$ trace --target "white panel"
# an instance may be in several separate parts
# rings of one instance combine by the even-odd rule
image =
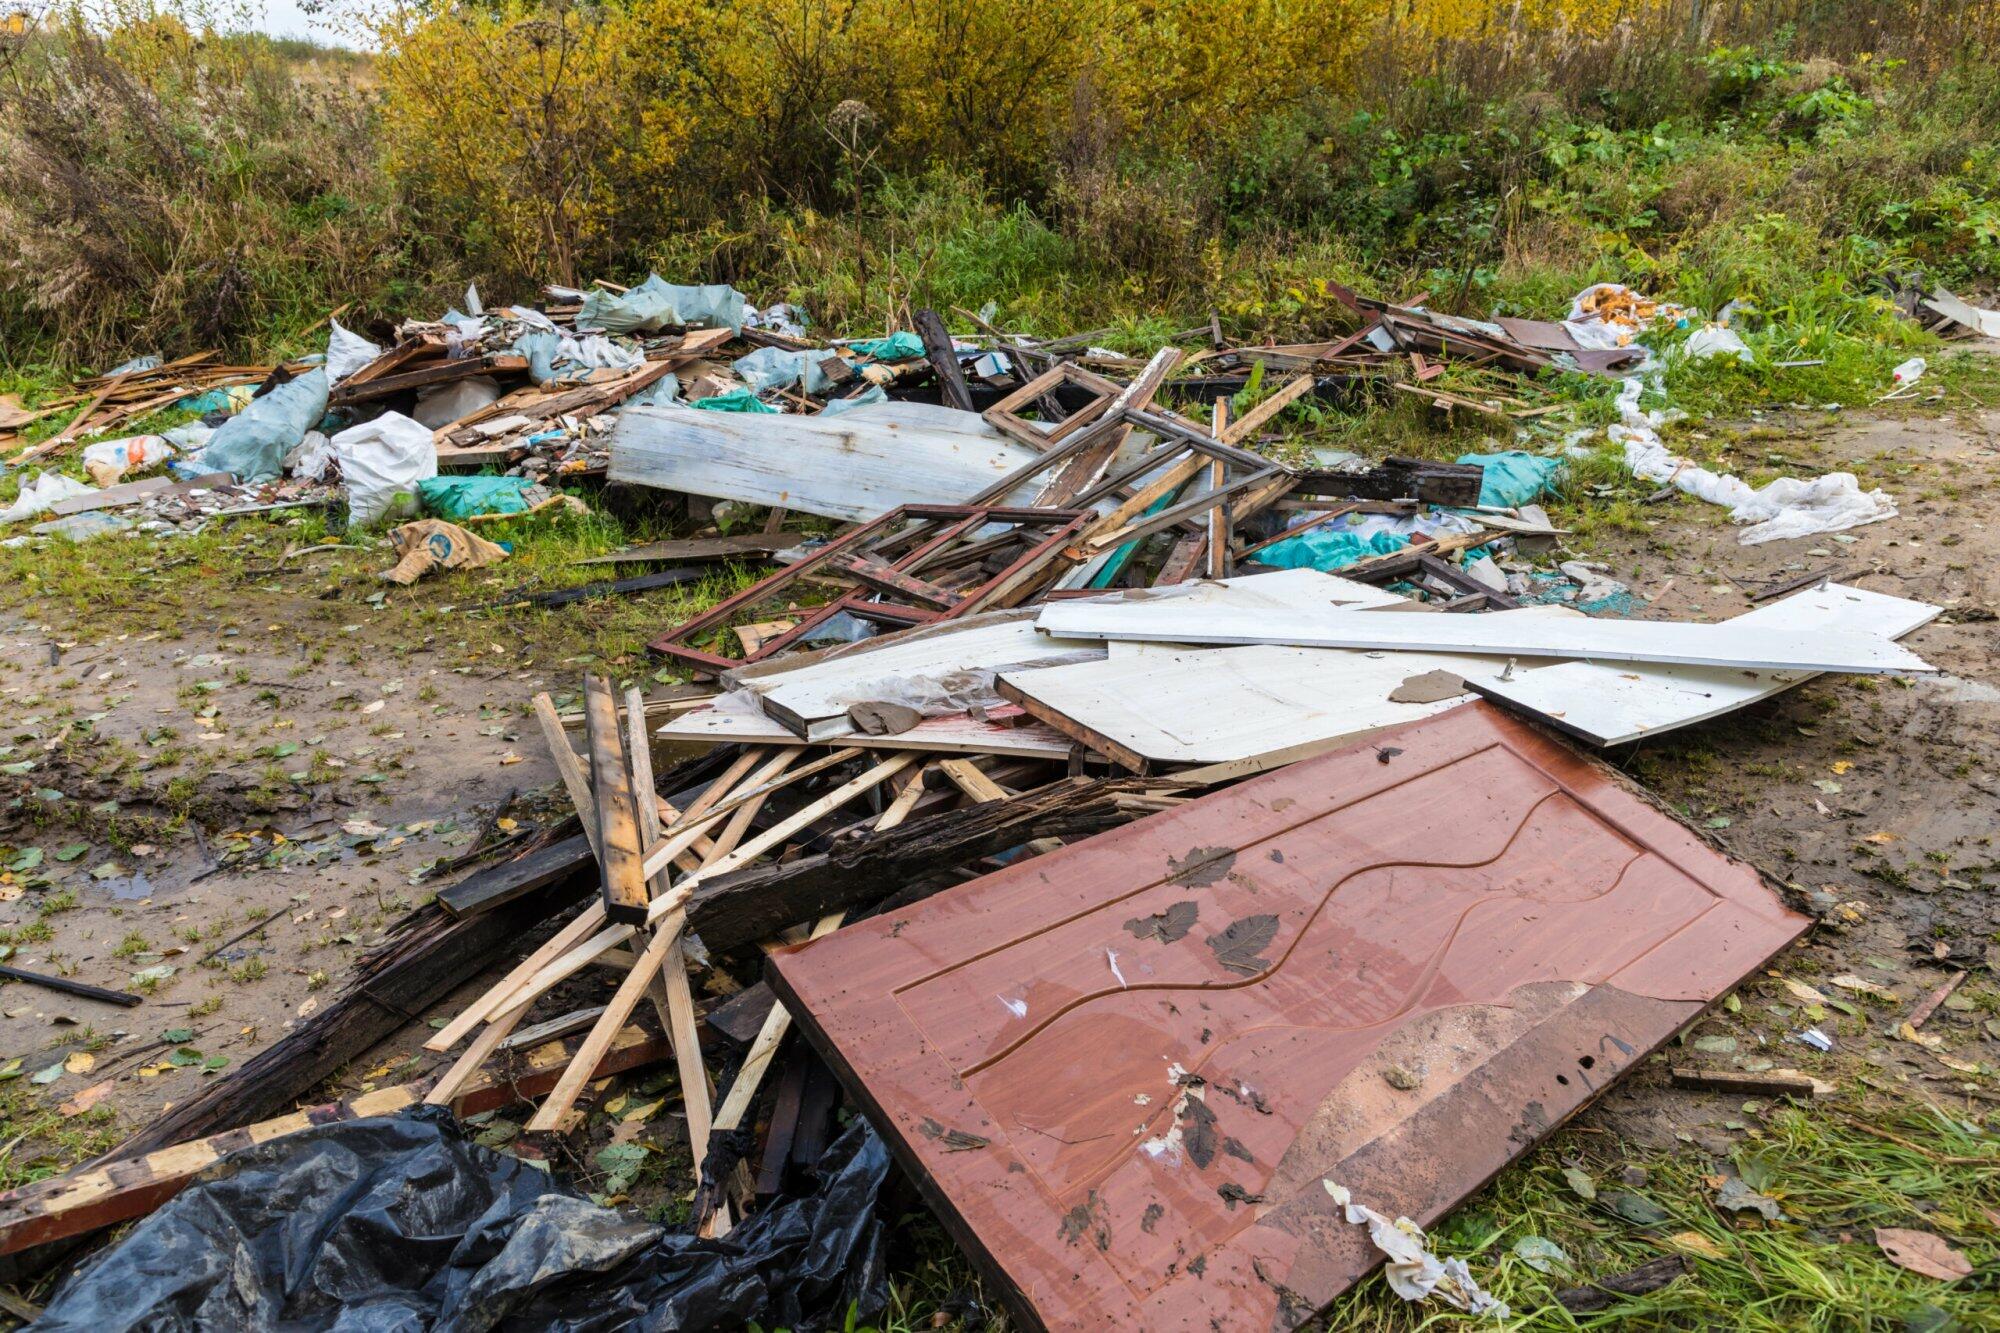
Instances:
[[[1043,607],[1036,624],[1047,633],[1069,637],[1230,644],[1264,644],[1430,652],[1457,652],[1738,667],[1745,669],[1822,670],[1865,674],[1932,671],[1931,665],[1887,639],[1869,634],[1738,625],[1581,618],[1544,619],[1507,611],[1479,614],[1384,614],[1348,611],[1284,611],[1227,607],[1178,609],[1170,604],[1056,603]]]
[[[842,735],[821,744],[925,752],[982,754],[1060,759],[1066,757],[1074,744],[1054,729],[1039,722],[1011,727],[976,721],[964,713],[926,720],[908,732],[887,736]],[[714,707],[690,710],[659,728],[654,735],[667,742],[720,744],[726,742],[799,745],[804,743],[780,724],[759,714]]]
[[[1747,671],[1718,668],[1623,666],[1571,662],[1517,675],[1507,681],[1477,677],[1469,681],[1478,692],[1599,745],[1613,745],[1670,731],[1744,707],[1812,678],[1816,672]],[[1907,634],[1941,614],[1941,607],[1839,584],[1828,584],[1748,612],[1725,624],[1774,630],[1862,632],[1892,638]]]
[[[902,504],[959,504],[1037,456],[1034,451],[1001,435],[977,415],[924,404],[887,403],[854,410],[826,421],[812,416],[712,412],[673,405],[626,407],[610,437],[608,479],[767,506],[779,506],[851,521],[869,520]],[[1024,485],[1008,502],[1026,504],[1033,488]]]

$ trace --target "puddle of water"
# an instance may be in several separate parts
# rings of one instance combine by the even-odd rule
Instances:
[[[132,901],[152,897],[155,891],[144,872],[140,871],[130,875],[91,881],[93,887],[106,891],[117,901]]]

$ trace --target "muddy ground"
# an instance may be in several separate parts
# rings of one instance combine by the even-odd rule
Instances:
[[[17,965],[144,995],[130,1010],[20,984],[0,989],[0,1058],[19,1060],[6,1173],[14,1182],[109,1145],[273,1040],[337,990],[352,959],[448,877],[423,878],[424,867],[561,813],[554,772],[526,706],[534,691],[573,692],[583,663],[547,625],[479,621],[427,591],[421,617],[368,601],[380,584],[253,576],[168,624],[144,604],[108,604],[52,624],[13,614],[1,626],[0,843],[15,848],[0,882],[0,915]],[[1857,469],[1899,497],[1901,517],[1828,539],[1745,547],[1718,511],[1683,496],[1639,506],[1627,526],[1582,523],[1568,553],[1603,561],[1662,617],[1720,619],[1747,611],[1757,590],[1814,570],[1947,609],[1907,643],[1943,671],[1926,679],[1821,678],[1750,711],[1616,753],[1613,761],[1826,918],[1810,940],[1697,1027],[1671,1061],[1750,1070],[1788,1068],[1917,1092],[1938,1105],[1979,1114],[2000,1096],[2000,993],[1994,986],[1993,835],[2000,822],[2000,697],[1993,622],[2000,595],[1989,521],[2000,476],[2000,412],[1894,406],[1867,413],[1794,412],[1706,429],[1725,462],[1749,472]],[[1719,1152],[1742,1126],[1742,1098],[1669,1090],[1658,1059],[1582,1116],[1581,1126],[1652,1147],[1692,1140]],[[420,1077],[442,1059],[419,1052],[426,1021],[344,1073],[327,1096]],[[1971,975],[1911,1042],[1896,1035],[1907,1011],[1961,968]],[[29,1123],[38,1110],[99,1106],[82,1137],[74,1114]],[[1834,1039],[1825,1054],[1790,1039],[1811,1026]],[[472,987],[425,1019],[454,1013]]]

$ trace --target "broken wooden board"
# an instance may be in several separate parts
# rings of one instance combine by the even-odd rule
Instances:
[[[579,565],[648,562],[683,564],[731,560],[755,560],[795,546],[808,539],[799,533],[780,532],[774,533],[742,533],[653,542],[630,546],[602,555],[571,561]]]
[[[1729,860],[1602,768],[1485,704],[1473,704],[1049,853],[772,957],[771,984],[969,1253],[985,1266],[1025,1327],[1290,1329],[1305,1321],[1382,1262],[1363,1228],[1345,1224],[1324,1181],[1346,1187],[1356,1202],[1430,1226],[1807,929],[1748,866]]]
[[[0,1194],[0,1255],[107,1227],[150,1212],[178,1193],[190,1178],[231,1152],[327,1123],[398,1113],[421,1104],[424,1090],[418,1085],[398,1085],[361,1094],[349,1100],[322,1104],[204,1138],[152,1151],[143,1156],[82,1169]],[[462,1090],[451,1103],[455,1115],[474,1115],[538,1096],[552,1086],[568,1064],[570,1049],[558,1043],[522,1053],[501,1079],[483,1078]],[[625,1028],[595,1068],[604,1077],[667,1058],[668,1043],[635,1026]]]
[[[1863,633],[1769,629],[1737,622],[1703,623],[1524,616],[1521,610],[1472,615],[1383,615],[1343,611],[1313,612],[1217,607],[1186,613],[1166,604],[1089,602],[1047,604],[1036,619],[1039,630],[1067,638],[1352,648],[1381,651],[1449,652],[1736,667],[1740,669],[1822,671],[1868,674],[1928,673],[1937,669],[1887,638]]]
[[[1063,759],[1071,752],[1072,742],[1057,729],[1035,721],[1027,724],[986,722],[959,713],[925,719],[910,730],[894,734],[866,735],[849,728],[830,739],[841,746],[946,753]],[[653,736],[671,744],[708,744],[797,745],[805,743],[782,724],[751,709],[717,706],[689,710],[658,728]]]
[[[905,504],[958,504],[1037,457],[1033,450],[1009,440],[976,415],[925,404],[892,402],[860,408],[828,420],[810,416],[712,412],[677,406],[632,407],[622,412],[609,438],[609,480],[856,521],[871,519]],[[1034,487],[1023,484],[1004,503],[1030,504]]]
[[[1603,664],[1577,661],[1501,679],[1482,675],[1467,683],[1479,693],[1597,745],[1606,746],[1652,737],[1740,709],[1812,679],[1816,672]],[[1943,611],[1935,605],[1830,582],[1745,613],[1726,624],[1807,633],[1830,631],[1898,638],[1930,622]]]
[[[843,739],[853,730],[845,714],[850,705],[883,699],[888,689],[920,678],[934,681],[968,672],[1031,664],[1053,664],[1101,656],[1105,650],[1097,643],[1056,640],[1035,630],[1034,610],[984,613],[936,627],[907,631],[881,641],[867,641],[804,659],[790,658],[739,668],[729,673],[728,680],[757,694],[767,715],[782,724],[797,738],[810,740]]]

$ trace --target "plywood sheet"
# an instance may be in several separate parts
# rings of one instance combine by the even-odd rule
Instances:
[[[631,407],[621,412],[611,436],[608,479],[858,521],[869,520],[903,504],[958,504],[1032,460],[1035,451],[1002,436],[977,415],[924,404],[888,403],[854,410],[831,419],[808,416],[713,412],[672,405]],[[1033,487],[1025,486],[999,503],[1031,504]]]
[[[1654,736],[1740,709],[1811,679],[1816,673],[1571,662],[1503,679],[1482,676],[1467,680],[1474,690],[1598,745],[1613,745]],[[1745,613],[1726,624],[1775,630],[1859,632],[1893,639],[1908,634],[1941,614],[1939,606],[1831,582]]]
[[[1165,604],[1115,604],[1084,602],[1044,606],[1036,622],[1044,632],[1065,637],[1235,644],[1271,643],[1305,647],[1339,647],[1394,651],[1455,652],[1736,667],[1743,669],[1811,670],[1874,674],[1935,671],[1934,667],[1885,638],[1864,634],[1773,629],[1733,622],[1699,623],[1590,618],[1552,620],[1523,616],[1520,611],[1449,615],[1380,615],[1338,610],[1315,612],[1218,607],[1182,611]]]
[[[1485,704],[1469,704],[1355,748],[1307,761],[982,878],[772,958],[773,983],[963,1243],[990,1270],[1027,1327],[1264,1330],[1295,1327],[1376,1266],[1364,1231],[1339,1219],[1324,1179],[1384,1213],[1432,1223],[1806,929],[1747,866],[1730,861],[1594,764]]]

